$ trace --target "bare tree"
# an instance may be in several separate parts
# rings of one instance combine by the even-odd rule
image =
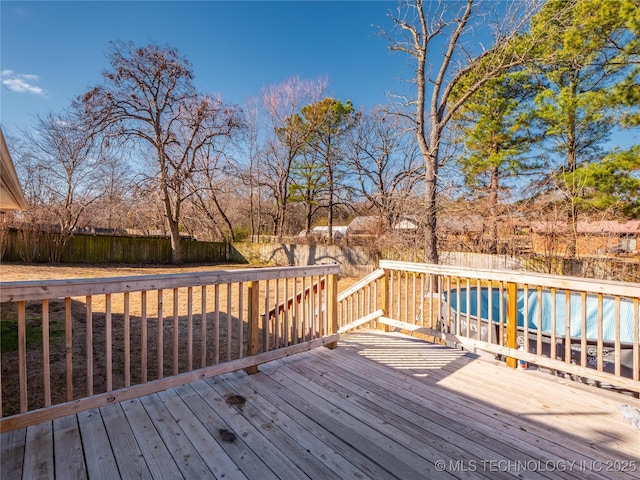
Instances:
[[[209,220],[214,231],[219,239],[226,237],[235,242],[234,230],[230,219],[222,205],[220,199],[236,189],[231,181],[237,169],[233,161],[225,152],[230,150],[228,144],[228,137],[221,137],[217,142],[209,144],[207,149],[200,152],[194,159],[195,172],[189,180],[189,187],[192,193],[192,200],[197,210]],[[224,229],[219,226],[222,222]],[[226,229],[227,235],[223,234]]]
[[[406,102],[406,106],[416,109],[407,116],[412,120],[414,133],[424,161],[425,175],[424,209],[425,213],[425,261],[438,263],[437,237],[436,232],[437,214],[438,173],[444,131],[458,109],[489,80],[526,61],[529,48],[536,42],[525,42],[520,49],[512,47],[534,10],[534,3],[498,3],[482,2],[482,10],[478,0],[427,2],[417,0],[404,2],[392,19],[399,30],[396,41],[389,38],[391,50],[403,52],[413,57],[416,63],[415,98]],[[491,48],[484,48],[478,39],[484,27],[484,32],[493,43]]]
[[[220,99],[199,94],[195,91],[191,64],[176,49],[152,44],[145,47],[136,47],[131,43],[116,42],[109,55],[112,70],[103,72],[104,83],[87,92],[81,99],[93,128],[111,137],[131,142],[141,142],[151,148],[156,158],[156,168],[153,178],[160,193],[170,231],[173,263],[181,263],[180,242],[181,205],[193,191],[186,187],[196,168],[196,160],[202,155],[206,155],[210,144],[215,137],[231,135],[239,125],[239,117],[235,108],[225,105]]]
[[[250,238],[253,239],[255,235],[259,235],[262,223],[261,190],[260,149],[259,98],[254,97],[245,103],[244,107],[246,128],[244,130],[244,141],[242,141],[244,156],[249,162],[244,166],[238,165],[237,178],[248,190],[249,207],[248,212],[249,222]]]
[[[400,216],[408,214],[407,200],[413,197],[416,189],[424,175],[423,170],[424,166],[416,147],[408,132],[407,123],[404,118],[390,113],[380,106],[371,111],[362,113],[358,122],[351,132],[348,148],[348,167],[355,179],[355,188],[358,195],[363,197],[374,210],[387,231],[391,230]]]
[[[112,161],[105,150],[100,148],[92,134],[85,129],[77,111],[70,109],[58,114],[51,114],[37,117],[33,128],[22,131],[23,141],[19,153],[21,160],[18,164],[22,175],[24,188],[29,204],[29,214],[34,225],[40,224],[49,242],[49,260],[55,262],[59,261],[63,250],[86,209],[104,195],[106,190],[104,181],[107,164]]]
[[[133,228],[130,224],[130,219],[134,214],[132,210],[132,193],[134,189],[134,179],[131,175],[128,163],[120,156],[122,152],[115,151],[108,155],[104,155],[101,159],[101,180],[103,195],[86,209],[86,215],[78,222],[78,226],[106,228],[112,230],[122,230],[128,228]]]

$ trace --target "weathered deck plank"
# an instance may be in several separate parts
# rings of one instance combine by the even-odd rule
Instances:
[[[214,440],[241,470],[242,474],[251,480],[272,479],[277,478],[252,450],[248,447],[241,437],[233,442],[222,441],[221,436],[221,431],[225,430],[230,431],[230,427],[218,413],[216,409],[211,407],[194,389],[192,385],[187,385],[176,388],[176,392],[193,413],[194,418],[198,420],[211,436]]]
[[[567,453],[576,444],[560,445],[548,437],[552,432],[548,429],[527,425],[517,417],[504,411],[497,413],[495,409],[484,408],[476,402],[445,390],[424,388],[421,380],[385,372],[378,368],[368,370],[368,360],[356,357],[348,359],[342,351],[340,368],[327,369],[336,362],[331,353],[323,351],[313,360],[314,366],[307,365],[303,366],[312,370],[327,368],[326,380],[342,386],[346,385],[353,394],[350,399],[356,402],[356,394],[364,398],[371,396],[370,392],[375,392],[375,400],[388,407],[395,406],[405,419],[409,419],[432,434],[454,443],[455,447],[468,451],[467,455],[458,455],[456,459],[467,458],[471,453],[473,461],[480,462],[484,460],[498,461],[527,461],[541,458],[554,462],[567,461]],[[594,455],[603,462],[610,457],[601,456],[588,444],[579,445],[582,454],[574,452],[568,457],[577,462],[588,462],[594,460]],[[593,475],[587,471],[578,475],[561,472],[554,472],[553,478],[604,478],[598,474]],[[528,472],[528,478],[535,478],[537,472]],[[366,373],[360,376],[352,372]],[[412,430],[412,426],[407,426],[408,431]],[[493,472],[496,476],[502,472]]]
[[[184,434],[193,445],[201,457],[215,477],[229,479],[246,479],[246,477],[240,470],[233,460],[226,453],[218,443],[216,439],[211,435],[181,398],[172,391],[165,391],[158,394],[169,410],[172,414]]]
[[[339,399],[332,393],[290,370],[282,364],[276,362],[265,367],[265,373],[279,383],[291,389],[298,397],[319,409],[325,416],[320,419],[330,431],[354,445],[360,445],[361,452],[388,469],[389,473],[404,478],[419,478],[422,474],[432,479],[436,474],[433,461],[425,457],[428,453],[420,442],[393,425],[354,405],[349,401]],[[338,408],[335,404],[342,404]]]
[[[316,357],[305,363],[292,364],[291,368],[327,389],[334,390],[339,396],[359,405],[368,412],[374,413],[376,417],[388,424],[396,426],[409,434],[412,441],[418,441],[429,448],[429,456],[432,463],[438,460],[455,461],[461,459],[478,462],[486,458],[494,458],[498,460],[529,460],[527,456],[508,443],[487,435],[483,435],[453,417],[444,417],[436,404],[430,404],[423,398],[420,402],[406,399],[382,383],[378,384],[351,374],[346,370],[337,372],[329,365]],[[495,478],[510,478],[509,474],[505,472],[496,472]],[[532,471],[530,478],[545,478]],[[470,478],[479,477],[470,472]],[[380,394],[371,395],[371,391],[375,391]]]
[[[6,479],[9,478],[21,478],[23,467],[24,456],[26,436],[26,428],[24,428],[0,435],[0,478]]]
[[[228,425],[228,429],[236,438],[241,438],[247,445],[265,464],[275,474],[284,478],[298,478],[305,474],[301,470],[266,438],[260,430],[255,428],[234,406],[227,405],[224,398],[219,395],[206,381],[192,383],[194,390],[220,415],[224,418]],[[224,438],[224,433],[220,435]]]
[[[53,421],[54,441],[54,457],[56,478],[73,480],[74,479],[81,480],[87,478],[86,468],[82,446],[80,432],[76,416],[66,416]]]
[[[113,451],[111,447],[103,419],[99,409],[93,409],[77,414],[82,439],[83,447],[88,475],[89,478],[101,479],[108,480],[119,473]],[[59,460],[64,462],[64,458]]]
[[[131,427],[132,433],[149,468],[152,478],[181,478],[181,473],[174,461],[168,448],[163,442],[161,437],[152,421],[147,414],[140,400],[129,400],[122,403],[122,408]]]
[[[258,375],[249,379],[250,384],[257,386],[261,395],[267,395],[271,402],[291,415],[297,417],[297,421],[333,449],[338,454],[343,456],[355,466],[366,473],[366,478],[387,479],[390,474],[385,467],[368,456],[363,454],[363,448],[369,448],[368,442],[361,436],[356,439],[358,443],[352,443],[355,432],[345,437],[335,430],[336,426],[340,427],[340,423],[311,404],[298,397],[296,393],[284,388],[274,380],[266,375]],[[376,453],[374,448],[372,457],[376,457]],[[294,410],[290,407],[295,404]]]
[[[53,450],[53,437],[52,422],[44,422],[26,430],[27,432],[25,444],[28,450],[24,454],[24,469],[23,478],[36,480],[45,479],[54,479]]]
[[[141,398],[141,402],[165,445],[169,451],[173,460],[184,478],[208,478],[213,475],[194,447],[181,431],[181,429],[158,395],[150,395]]]
[[[349,456],[345,454],[345,450],[351,450],[348,445],[336,438],[334,443],[324,442],[318,442],[318,438],[327,437],[332,437],[328,432],[323,430],[319,425],[297,410],[293,409],[281,399],[275,395],[270,395],[268,389],[256,389],[247,382],[238,382],[234,375],[229,374],[216,379],[217,382],[222,382],[231,390],[238,394],[250,399],[263,420],[271,423],[273,427],[278,428],[297,442],[301,448],[322,461],[329,471],[344,478],[360,478],[371,477],[371,469],[367,473],[354,465],[355,461],[350,461]]]
[[[444,478],[611,479],[630,480],[638,477],[640,452],[639,432],[622,419],[617,409],[623,402],[640,409],[639,400],[560,380],[538,372],[511,370],[492,361],[397,334],[368,332],[344,334],[337,349],[316,349],[262,365],[255,376],[239,371],[1,435],[2,480],[27,478],[220,478],[261,480],[299,478],[337,479]],[[243,396],[244,402],[231,402],[233,394]],[[225,430],[236,436],[232,439],[223,440]]]
[[[296,438],[288,435],[280,429],[274,427],[270,418],[266,416],[257,404],[255,397],[250,397],[250,402],[227,408],[237,408],[240,415],[249,422],[256,432],[264,432],[263,436],[273,445],[279,454],[284,455],[287,459],[298,467],[303,472],[296,472],[297,476],[306,474],[313,478],[320,478],[324,476],[327,480],[331,479],[340,480],[340,476],[334,472],[328,472],[322,461],[312,455],[309,449],[303,447]],[[206,383],[223,398],[239,398],[234,390],[224,382],[208,379]],[[257,446],[256,451],[261,447]]]
[[[115,405],[108,407],[102,407],[100,410],[119,470],[121,479],[137,479],[152,480],[151,474],[129,424],[123,411],[121,405]]]

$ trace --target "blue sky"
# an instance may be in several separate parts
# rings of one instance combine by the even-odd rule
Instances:
[[[192,62],[197,87],[203,92],[220,94],[225,100],[240,104],[248,97],[259,94],[263,87],[282,82],[295,75],[305,79],[329,78],[328,95],[343,100],[351,99],[356,107],[385,103],[387,91],[397,92],[409,86],[403,79],[411,78],[411,68],[406,57],[388,50],[386,41],[377,35],[378,27],[389,29],[391,24],[387,14],[398,5],[395,1],[286,1],[282,2],[218,1],[179,2],[173,1],[111,2],[7,1],[0,1],[2,86],[0,90],[1,120],[4,130],[15,134],[17,127],[31,124],[32,116],[62,109],[75,97],[101,81],[101,71],[109,67],[106,57],[110,41],[121,40],[144,45],[152,42],[175,47]]]

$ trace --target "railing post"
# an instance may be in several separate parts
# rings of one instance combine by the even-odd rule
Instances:
[[[248,349],[247,356],[257,355],[259,352],[259,321],[260,317],[259,310],[259,281],[250,281],[248,284]],[[253,374],[258,373],[258,368],[256,364],[245,369],[246,374]]]
[[[18,347],[19,369],[19,390],[20,412],[23,413],[28,410],[27,391],[27,364],[26,333],[26,302],[24,301],[17,302],[18,314]]]
[[[328,332],[326,332],[330,335],[338,332],[339,328],[338,319],[338,274],[332,274],[328,276],[327,288],[328,298],[327,310]],[[326,345],[327,348],[332,349],[337,348],[337,342],[332,342]]]
[[[506,337],[506,345],[508,348],[517,349],[517,284],[510,282],[507,285],[507,304]],[[506,357],[506,364],[508,367],[515,368],[517,367],[517,359],[512,357]]]
[[[384,275],[382,278],[382,304],[383,316],[388,317],[390,316],[390,270],[384,268]],[[389,325],[384,324],[379,327],[383,332],[389,332]]]

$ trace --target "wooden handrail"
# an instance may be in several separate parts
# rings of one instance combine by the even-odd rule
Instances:
[[[520,272],[509,270],[491,270],[462,267],[456,267],[441,265],[380,260],[380,268],[400,271],[452,276],[485,280],[498,280],[522,284],[532,284],[539,285],[544,287],[585,291],[606,294],[614,291],[619,295],[631,297],[640,297],[640,284],[633,283],[575,277],[525,272]]]
[[[168,289],[208,285],[216,285],[254,281],[259,281],[290,278],[339,274],[340,266],[336,264],[298,267],[283,267],[255,268],[243,270],[223,270],[204,272],[117,277],[62,280],[0,282],[0,302],[14,302],[26,300],[40,300],[46,298],[62,298],[139,291]]]
[[[379,268],[374,271],[363,278],[342,292],[338,296],[338,300],[339,302],[345,299],[360,290],[367,285],[374,281],[383,277],[385,273],[384,269]]]

